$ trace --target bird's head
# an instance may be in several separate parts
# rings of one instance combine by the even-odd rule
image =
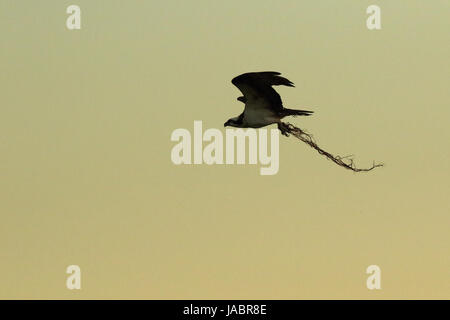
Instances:
[[[243,102],[245,104],[247,100],[246,99],[244,96],[241,96],[237,98],[237,100]]]
[[[238,127],[240,126],[239,117],[234,117],[236,118],[231,118],[224,123],[224,127],[230,126],[233,127]]]

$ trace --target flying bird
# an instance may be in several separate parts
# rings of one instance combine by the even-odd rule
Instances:
[[[264,72],[257,72],[245,73],[232,79],[232,83],[242,92],[243,96],[238,97],[237,100],[243,102],[245,105],[244,111],[238,116],[230,119],[224,123],[225,127],[229,126],[243,128],[258,128],[277,123],[278,127],[282,134],[288,136],[288,127],[280,120],[287,116],[310,116],[314,111],[289,109],[283,107],[281,97],[271,86],[283,85],[291,87],[294,87],[294,84],[286,78],[280,76],[280,72],[266,71]]]

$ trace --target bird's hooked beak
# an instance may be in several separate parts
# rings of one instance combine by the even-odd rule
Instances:
[[[229,120],[224,123],[224,127],[225,127],[229,126],[230,122]]]

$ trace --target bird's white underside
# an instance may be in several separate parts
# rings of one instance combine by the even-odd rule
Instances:
[[[270,109],[265,106],[263,100],[258,100],[254,101],[250,101],[246,103],[244,113],[243,121],[243,125],[247,127],[259,128],[270,124],[279,122],[280,118]]]

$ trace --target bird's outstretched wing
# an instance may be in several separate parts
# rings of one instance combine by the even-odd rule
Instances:
[[[283,109],[281,96],[271,87],[275,85],[282,85],[294,87],[294,84],[286,78],[280,76],[280,72],[266,71],[264,72],[259,72],[245,73],[232,79],[232,83],[243,93],[244,97],[237,98],[246,104],[246,108],[258,109],[265,108],[269,108],[275,111],[279,111]]]

